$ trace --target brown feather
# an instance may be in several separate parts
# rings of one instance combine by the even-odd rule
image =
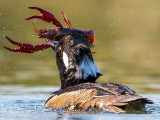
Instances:
[[[112,106],[108,105],[110,106],[104,106],[102,107],[103,109],[104,110],[117,113],[120,113],[127,112],[122,109],[118,107],[114,106],[110,105]]]
[[[83,111],[88,109],[89,108],[99,108],[108,111],[112,112],[119,113],[132,110],[144,110],[146,104],[152,104],[152,101],[150,101],[147,99],[140,96],[126,86],[120,84],[108,83],[97,84],[91,83],[84,83],[82,84],[81,84],[66,88],[67,89],[62,89],[58,91],[53,93],[46,102],[45,106],[55,108],[53,109],[60,108],[65,108],[69,110],[79,110]]]
[[[76,104],[85,102],[89,100],[95,96],[97,92],[97,90],[95,89],[82,89],[78,90],[69,92],[65,92],[65,93],[58,95],[56,95],[49,100],[45,105],[45,106],[55,108],[64,107],[68,107],[70,105],[76,105]]]

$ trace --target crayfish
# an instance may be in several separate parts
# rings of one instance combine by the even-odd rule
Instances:
[[[78,29],[73,28],[68,18],[67,17],[65,12],[62,12],[62,16],[64,21],[65,21],[67,25],[66,27],[62,26],[62,25],[59,20],[57,20],[53,14],[42,9],[37,7],[28,7],[31,9],[35,9],[42,13],[40,14],[42,15],[34,15],[30,17],[26,18],[26,20],[28,20],[36,18],[40,19],[46,22],[53,22],[51,23],[57,27],[55,28],[41,30],[37,30],[33,24],[32,25],[32,26],[34,30],[37,34],[39,38],[45,38],[46,42],[45,44],[42,44],[34,46],[32,44],[24,43],[19,43],[12,40],[9,37],[5,36],[6,40],[7,38],[9,42],[15,45],[17,45],[20,47],[18,48],[12,49],[8,47],[4,46],[5,49],[15,52],[30,53],[34,53],[36,51],[43,50],[48,48],[53,47],[53,46],[52,42],[59,42],[58,41],[59,39],[66,35],[73,35],[83,37],[85,37],[92,45],[94,41],[94,31],[92,30],[86,31]],[[53,41],[51,42],[47,42],[49,41]]]

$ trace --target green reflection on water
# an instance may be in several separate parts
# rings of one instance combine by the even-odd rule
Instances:
[[[140,92],[160,92],[160,71],[159,67],[160,65],[160,53],[159,55],[160,47],[160,6],[159,8],[160,1],[147,1],[143,0],[139,1],[137,0],[131,1],[125,0],[121,1],[109,0],[74,0],[64,1],[66,0],[56,1],[46,0],[45,2],[41,0],[36,1],[30,0],[11,0],[13,1],[5,0],[0,0],[0,85],[6,85],[10,84],[14,85],[17,84],[29,86],[34,85],[49,85],[60,84],[57,68],[55,62],[55,53],[50,49],[32,54],[27,54],[13,53],[5,50],[1,47],[5,45],[12,47],[3,36],[6,35],[10,36],[14,41],[29,43],[36,45],[45,42],[41,39],[39,39],[35,36],[27,35],[35,32],[32,29],[30,21],[25,21],[24,19],[34,14],[40,14],[35,10],[26,9],[29,6],[37,6],[51,12],[65,25],[61,16],[61,11],[66,11],[68,17],[71,21],[72,25],[76,28],[87,30],[94,29],[96,36],[95,48],[92,50],[96,52],[94,57],[98,66],[104,75],[97,82],[112,82],[123,83]],[[55,26],[44,22],[40,20],[32,20],[38,29],[51,28]]]

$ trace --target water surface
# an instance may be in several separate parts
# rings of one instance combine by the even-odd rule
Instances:
[[[53,111],[52,109],[44,107],[44,103],[50,93],[54,91],[59,89],[59,87],[57,86],[32,87],[14,86],[0,86],[0,120],[31,120],[35,119],[42,120],[52,120],[56,119],[75,120],[85,120],[89,119],[96,120],[104,119],[108,120],[112,119],[121,120],[125,119],[130,120],[135,120],[135,119],[139,120],[143,119],[150,120],[160,119],[160,94],[144,94],[141,96],[147,97],[155,102],[153,105],[147,105],[147,112],[145,115],[144,113],[138,114],[120,114],[108,113],[100,112],[102,113],[86,112],[71,112],[57,111]]]

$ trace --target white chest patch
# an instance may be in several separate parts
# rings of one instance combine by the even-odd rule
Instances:
[[[95,62],[91,60],[88,56],[85,56],[82,61],[82,63],[78,66],[77,67],[76,77],[79,78],[84,78],[85,79],[89,76],[97,77],[97,74],[100,73],[101,73],[97,67],[96,66]]]
[[[63,62],[64,62],[66,69],[68,67],[69,63],[68,57],[66,53],[64,51],[63,54]]]

